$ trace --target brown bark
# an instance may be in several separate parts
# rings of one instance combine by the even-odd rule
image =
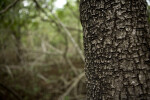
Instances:
[[[147,15],[146,11],[147,5],[145,0],[80,0],[80,17],[81,23],[83,27],[84,37],[84,41],[85,61],[86,65],[85,69],[87,80],[87,100],[150,100],[150,60],[149,41],[148,22]]]

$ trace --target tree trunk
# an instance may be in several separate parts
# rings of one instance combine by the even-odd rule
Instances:
[[[147,9],[147,5],[145,0],[80,0],[80,15],[81,23],[83,27],[84,37],[84,41],[85,61],[86,65],[85,69],[87,80],[87,100],[150,100],[150,54],[148,40],[149,40],[148,35],[149,35],[148,28],[148,21],[146,9]]]

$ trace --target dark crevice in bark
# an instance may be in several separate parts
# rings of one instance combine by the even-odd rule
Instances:
[[[87,80],[87,100],[150,100],[150,73],[149,75],[150,69],[150,49],[149,51],[150,38],[148,26],[148,22],[146,10],[146,0],[89,0],[91,1],[85,0],[80,0],[80,17],[83,28],[84,35],[83,36],[84,41],[85,61],[86,66],[85,69]]]

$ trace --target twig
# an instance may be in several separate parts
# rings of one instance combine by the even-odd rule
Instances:
[[[59,21],[59,23],[66,32],[66,33],[69,37],[71,40],[71,41],[77,50],[81,57],[84,62],[84,56],[78,45],[73,38],[71,34],[65,26],[55,14],[53,14],[55,18]]]
[[[81,32],[83,31],[80,29],[68,26],[65,26],[68,30],[72,31],[76,31]],[[55,22],[48,19],[45,19],[41,18],[42,21],[50,23],[48,22],[52,22],[55,23]],[[58,24],[57,23],[57,25],[58,25]]]
[[[73,80],[72,80],[68,82],[64,77],[65,76],[61,76],[60,78],[61,82],[62,80],[63,82],[65,86],[64,85],[65,88],[71,84]]]
[[[57,48],[50,44],[46,42],[46,46],[47,46],[55,51],[60,54],[63,54],[63,52]]]
[[[70,6],[69,2],[67,2],[67,6],[71,12],[74,16],[75,17],[78,19],[79,19],[79,14],[78,16]]]
[[[79,82],[83,77],[85,74],[83,72],[79,75],[77,76],[79,77],[75,78],[76,79],[72,82],[74,83],[69,87],[65,93],[60,96],[59,100],[64,100],[64,99],[71,91],[74,87],[76,87]]]
[[[6,64],[5,68],[6,67],[8,73],[11,77],[12,79],[13,77],[13,75],[11,70]]]
[[[9,5],[4,9],[0,11],[0,14],[4,13],[14,6],[16,5],[19,0],[15,0],[14,2]]]
[[[17,99],[15,100],[22,100],[20,96],[16,94],[18,93],[15,92],[11,89],[7,87],[1,83],[0,82],[0,87],[4,88],[5,89],[13,95],[15,95],[13,96]]]
[[[46,77],[39,73],[39,74],[36,75],[47,83],[49,82],[49,78],[48,80]]]
[[[37,53],[50,55],[62,55],[62,52],[48,52],[50,51],[45,52],[37,50],[26,50],[26,52]]]
[[[73,38],[70,32],[61,21],[54,13],[53,16],[57,19],[58,23],[54,20],[52,19],[49,20],[53,21],[57,26],[57,24],[61,25],[64,30],[71,40],[71,41],[75,47],[75,50],[76,48],[78,52],[83,61],[84,61],[84,56],[78,45]],[[39,4],[36,0],[33,0],[35,3],[38,9],[39,8],[49,19],[49,17],[46,12]],[[51,13],[52,15],[52,12]]]
[[[78,73],[76,67],[72,64],[71,60],[67,57],[66,56],[66,61],[71,68],[74,73],[76,74],[74,75],[78,75]]]
[[[64,26],[69,30],[81,32],[83,31],[80,29],[68,26]]]

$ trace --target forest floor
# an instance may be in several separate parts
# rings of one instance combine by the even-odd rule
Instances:
[[[77,59],[70,59],[72,65],[67,65],[69,64],[64,63],[64,61],[58,61],[61,59],[53,59],[49,60],[40,62],[41,61],[32,61],[32,63],[28,62],[25,62],[15,65],[12,64],[10,65],[5,64],[0,66],[0,100],[83,100],[83,98],[85,98],[85,82],[84,67],[84,62]]]

